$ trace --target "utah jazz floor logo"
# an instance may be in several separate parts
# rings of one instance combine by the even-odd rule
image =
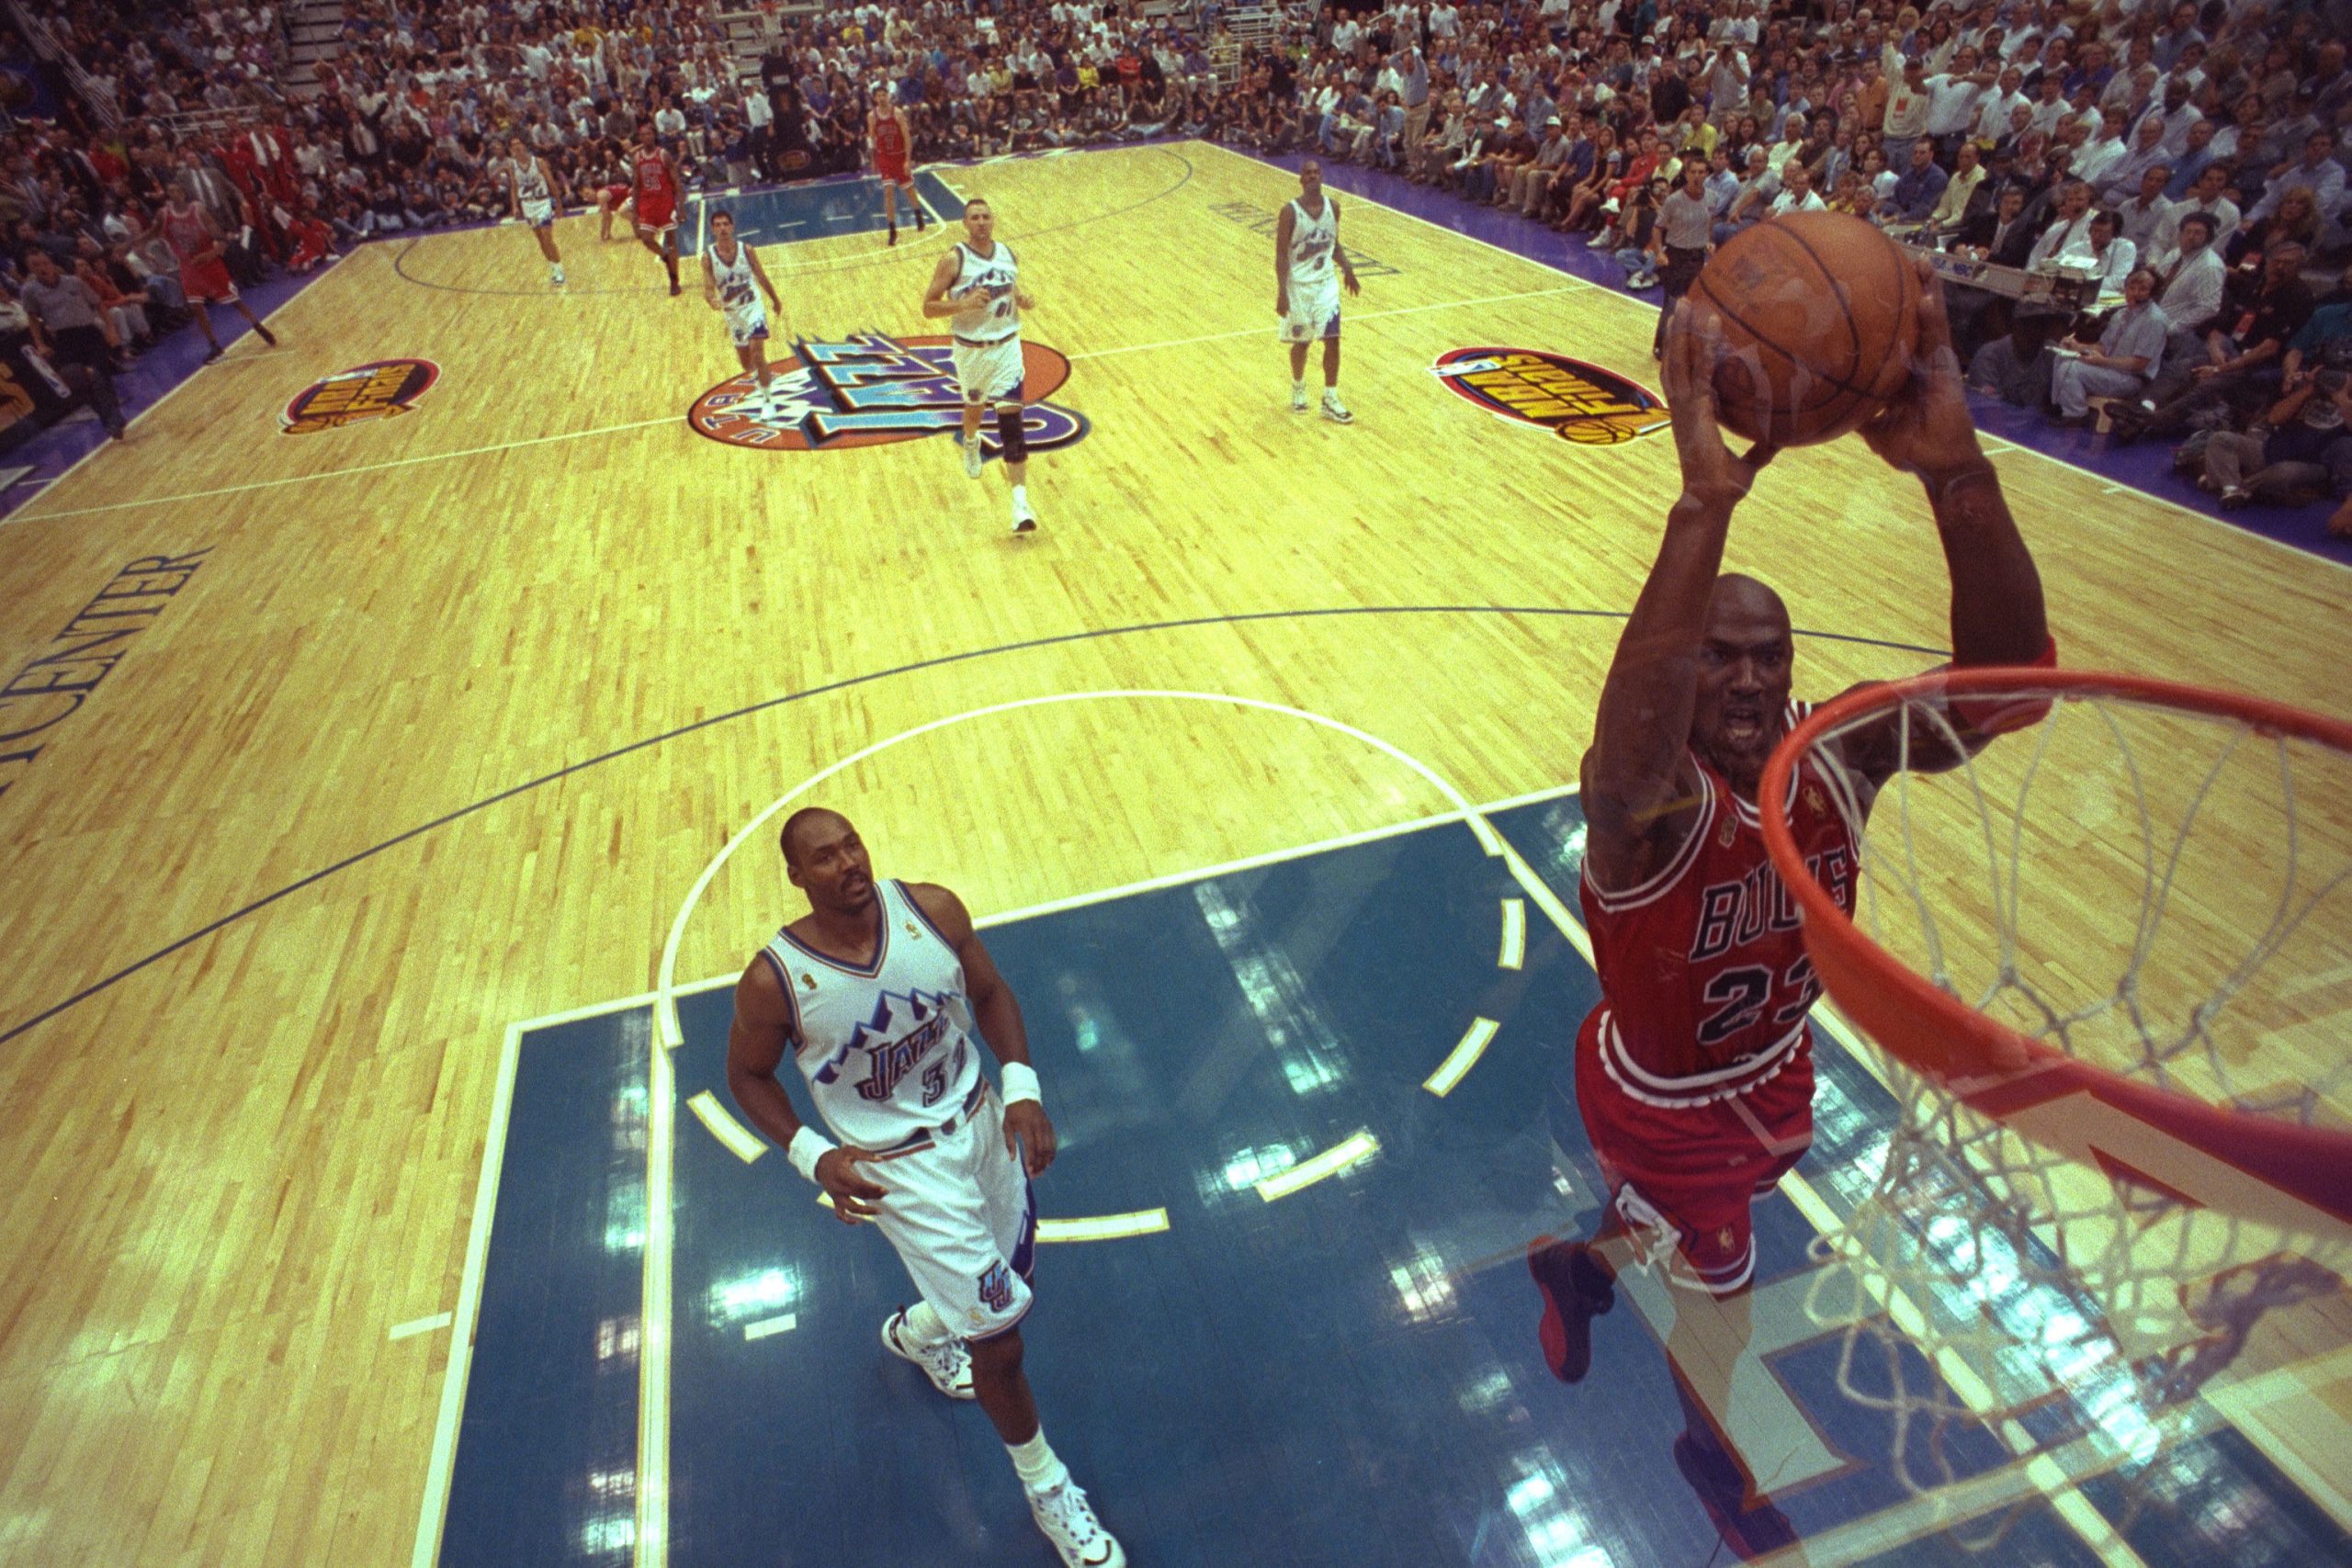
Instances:
[[[798,343],[791,356],[774,364],[775,410],[761,406],[749,372],[729,378],[698,397],[687,413],[690,425],[699,434],[725,444],[767,450],[799,451],[856,447],[913,439],[960,429],[962,400],[953,370],[951,340],[945,336],[899,337],[871,332],[838,341]],[[1081,440],[1091,427],[1083,414],[1043,400],[1068,381],[1070,360],[1055,349],[1023,340],[1025,443],[1032,451],[1057,449]],[[983,454],[997,456],[997,438],[991,419],[983,423]]]
[[[313,434],[369,421],[390,419],[412,412],[419,399],[437,381],[440,372],[435,362],[417,358],[397,358],[370,362],[327,377],[310,385],[293,398],[278,418],[283,434]]]
[[[1480,345],[1449,350],[1431,366],[1431,373],[1456,394],[1508,422],[1551,429],[1556,436],[1580,445],[1613,446],[1667,427],[1669,422],[1663,401],[1635,382],[1598,367],[1543,350]]]

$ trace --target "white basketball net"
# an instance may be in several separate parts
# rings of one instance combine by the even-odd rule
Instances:
[[[2020,683],[2016,694],[2054,701],[2049,718],[1941,775],[1900,773],[1881,790],[1867,829],[1856,921],[1877,943],[1948,993],[2070,1055],[2190,1097],[2293,1123],[2345,1125],[2352,1079],[2352,758],[2231,721],[2120,697],[2042,693]],[[2283,1330],[2352,1275],[2352,1238],[2301,1203],[2212,1208],[2213,1184],[2255,1180],[2146,1128],[2086,1125],[2080,1105],[2020,1129],[1986,1118],[1873,1048],[1868,1055],[1901,1107],[1879,1163],[1865,1159],[1814,1178],[1844,1222],[1815,1240],[1811,1314],[1843,1336],[1839,1379],[1845,1395],[1892,1418],[1895,1470],[1912,1492],[1949,1499],[1957,1535],[1978,1548],[1997,1542],[2020,1508],[2098,1476],[2143,1507],[2179,1490],[2164,1477],[2175,1444],[2225,1421],[2230,1388],[2294,1358]],[[1912,744],[1957,744],[1947,712],[1926,697],[1903,699]],[[1836,764],[1834,733],[1810,753],[1855,821],[1856,781]],[[2088,1158],[2092,1139],[2151,1179],[2145,1185]]]

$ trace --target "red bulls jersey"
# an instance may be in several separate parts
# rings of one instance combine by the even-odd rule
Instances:
[[[873,123],[873,139],[876,158],[881,161],[894,163],[902,162],[907,151],[904,134],[895,115],[876,114]]]
[[[639,150],[634,154],[636,189],[642,194],[672,197],[675,195],[662,153],[658,150],[650,151]]]
[[[1737,796],[1723,776],[1695,756],[1701,795],[1694,829],[1670,863],[1637,887],[1607,892],[1594,885],[1589,860],[1579,896],[1601,985],[1600,1061],[1613,1081],[1632,1099],[1659,1106],[1695,1106],[1739,1095],[1771,1078],[1810,1048],[1806,1014],[1820,991],[1802,940],[1799,908],[1767,856],[1755,807]],[[1787,818],[1817,882],[1849,913],[1853,908],[1858,848],[1817,762],[1809,758],[1793,775]],[[1792,703],[1792,726],[1810,705]]]

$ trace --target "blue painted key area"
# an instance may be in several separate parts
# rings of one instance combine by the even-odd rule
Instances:
[[[1530,901],[1522,966],[1498,964],[1503,903],[1526,892],[1455,823],[994,926],[984,937],[1021,999],[1062,1152],[1037,1191],[1046,1219],[1167,1211],[1164,1232],[1042,1247],[1024,1340],[1045,1430],[1137,1564],[1163,1568],[1696,1565],[1734,1561],[1691,1434],[1729,1451],[1681,1391],[1633,1279],[1595,1327],[1592,1375],[1573,1388],[1554,1379],[1540,1353],[1529,1241],[1592,1228],[1598,1180],[1574,1106],[1566,1051],[1598,987],[1577,951]],[[1049,1568],[1001,1446],[978,1406],[948,1402],[877,1343],[878,1326],[911,1289],[880,1234],[842,1225],[775,1149],[747,1166],[686,1108],[706,1089],[732,1112],[722,1076],[729,991],[686,998],[676,1077],[669,1562],[681,1567]],[[524,1035],[442,1562],[525,1565],[631,1561],[649,1011],[641,1006]],[[1812,1227],[1786,1196],[1758,1204],[1757,1349],[1785,1421],[1742,1458],[1761,1472],[1787,1437],[1824,1445],[1827,1470],[1792,1486],[1758,1475],[1773,1515],[1745,1517],[1750,1550],[1778,1527],[1860,1562],[2089,1564],[2098,1560],[1991,1432],[1960,1422],[1943,1434],[1957,1473],[2018,1476],[2017,1501],[1973,1522],[2004,1532],[1989,1558],[1929,1531],[1889,1463],[1893,1423],[1838,1392],[1839,1337],[1803,1320]],[[2352,1542],[2248,1443],[2228,1430],[2135,1470],[2139,1509],[2113,1484],[2084,1491],[2153,1567],[2352,1561]],[[1877,1160],[1893,1102],[1871,1073],[1825,1037],[1815,1147],[1800,1171],[1841,1213]],[[1572,911],[1584,825],[1572,796],[1498,812],[1491,819]],[[1377,1150],[1340,1173],[1270,1201],[1257,1183],[1363,1133]],[[1483,1057],[1443,1099],[1422,1084],[1479,1017],[1500,1024]],[[1930,1385],[1926,1361],[1908,1358],[1905,1382]]]

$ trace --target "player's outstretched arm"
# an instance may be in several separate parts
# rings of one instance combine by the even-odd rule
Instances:
[[[740,979],[735,991],[735,1010],[729,1031],[727,1077],[730,1094],[753,1125],[788,1152],[805,1126],[775,1074],[791,1046],[792,1013],[773,964],[756,957]],[[873,1157],[865,1150],[828,1147],[814,1164],[814,1179],[831,1197],[836,1216],[850,1224],[875,1216],[874,1203],[888,1195],[885,1189],[857,1169],[858,1163]]]
[[[738,239],[739,246],[748,260],[752,275],[779,319],[783,314],[779,295],[765,273],[756,252]]]
[[[1594,738],[1580,768],[1583,800],[1590,828],[1588,852],[1600,885],[1621,889],[1638,883],[1656,848],[1679,847],[1686,807],[1695,802],[1698,779],[1687,755],[1708,605],[1721,565],[1732,513],[1772,453],[1763,448],[1739,458],[1727,448],[1716,417],[1712,375],[1722,350],[1719,325],[1713,314],[1685,299],[1668,338],[1664,369],[1681,475],[1681,491],[1669,512],[1659,550],[1620,638],[1601,694]]]
[[[1884,461],[1920,479],[1929,500],[1951,575],[1952,646],[1955,664],[2028,664],[2041,657],[2050,640],[2039,571],[2007,505],[1997,475],[1981,447],[1964,394],[1964,381],[1943,304],[1941,281],[1921,259],[1917,358],[1905,390],[1862,431],[1865,440]]]
[[[1009,1149],[1017,1138],[1026,1150],[1026,1168],[1031,1176],[1041,1174],[1052,1164],[1057,1141],[1038,1099],[1014,1099],[1016,1075],[1010,1068],[1031,1069],[1024,1024],[1015,998],[995,965],[959,897],[942,886],[922,884],[908,888],[925,916],[955,949],[963,967],[967,990],[982,1039],[1001,1064],[1006,1092],[1005,1128]]]
[[[2008,508],[1997,474],[1983,451],[1965,400],[1963,378],[1945,311],[1940,281],[1924,260],[1918,263],[1921,287],[1917,361],[1906,389],[1860,433],[1872,450],[1892,466],[1920,479],[1929,502],[1951,579],[1951,633],[1954,666],[2029,665],[2055,660],[2039,570]],[[1842,744],[1847,763],[1875,784],[1897,771],[1939,772],[1957,766],[2003,731],[2030,721],[2038,709],[2014,704],[1984,728],[1973,727],[1965,707],[1954,710],[1954,729],[1927,719],[1910,723],[1907,742],[1894,714],[1884,724],[1851,732]]]
[[[956,315],[956,304],[946,296],[961,268],[956,251],[951,250],[940,257],[922,303],[922,314],[927,318],[948,318]]]

